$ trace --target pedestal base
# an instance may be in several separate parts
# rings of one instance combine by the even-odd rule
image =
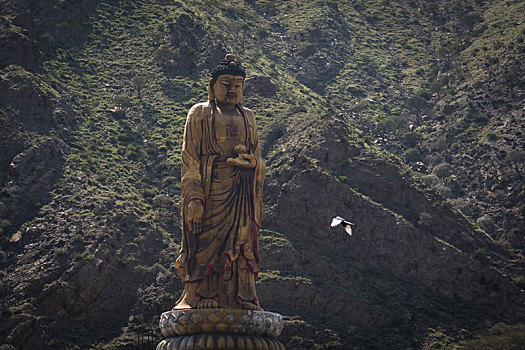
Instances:
[[[158,344],[157,350],[190,350],[205,349],[258,350],[284,350],[284,346],[274,338],[279,336],[283,327],[282,316],[276,313],[252,310],[232,309],[186,309],[169,311],[162,314],[159,323],[162,334],[167,338]]]
[[[163,340],[157,346],[157,350],[193,350],[200,349],[213,350],[217,349],[240,350],[285,350],[284,346],[277,340],[273,339],[253,336],[218,334],[199,334],[195,335],[180,336]]]

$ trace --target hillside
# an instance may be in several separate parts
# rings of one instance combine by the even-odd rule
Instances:
[[[525,270],[524,139],[525,3],[518,1],[338,1],[252,0],[243,2],[138,0],[0,1],[0,313],[1,349],[52,348],[124,348],[136,341],[136,335],[151,329],[160,337],[157,327],[159,314],[171,308],[183,289],[174,268],[180,241],[180,150],[186,113],[193,104],[205,100],[209,70],[228,53],[234,53],[248,71],[245,104],[255,111],[267,168],[258,291],[263,308],[283,314],[288,322],[281,339],[288,349],[483,349],[506,343],[509,350],[525,347]],[[341,215],[356,223],[354,236],[328,228],[332,215]]]

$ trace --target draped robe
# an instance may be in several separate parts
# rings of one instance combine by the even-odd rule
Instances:
[[[259,270],[258,239],[258,230],[261,224],[262,193],[265,170],[265,164],[262,158],[254,115],[252,111],[239,105],[228,115],[222,112],[210,102],[195,104],[189,111],[185,127],[182,154],[181,199],[183,235],[180,254],[177,260],[178,274],[185,283],[185,290],[174,308],[195,308],[201,299],[215,299],[220,307],[241,308],[244,301],[258,305],[255,287],[255,278]],[[187,221],[188,202],[196,199],[204,202],[204,211],[200,232],[191,233]],[[243,168],[228,164],[225,159],[238,156],[232,148],[239,143],[245,145],[249,154],[254,156],[256,164],[255,168]]]

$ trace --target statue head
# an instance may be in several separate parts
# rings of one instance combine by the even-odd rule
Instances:
[[[237,104],[243,104],[244,79],[247,73],[235,60],[234,55],[228,54],[222,62],[216,67],[212,71],[208,87],[209,95],[208,99],[211,101],[215,101],[221,107],[232,108]]]

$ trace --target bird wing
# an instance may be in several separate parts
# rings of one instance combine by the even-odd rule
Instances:
[[[350,224],[345,224],[343,225],[346,232],[351,236],[352,234],[352,228]]]
[[[338,216],[337,216],[333,218],[331,223],[331,227],[335,227],[342,223],[345,220],[342,217]]]

